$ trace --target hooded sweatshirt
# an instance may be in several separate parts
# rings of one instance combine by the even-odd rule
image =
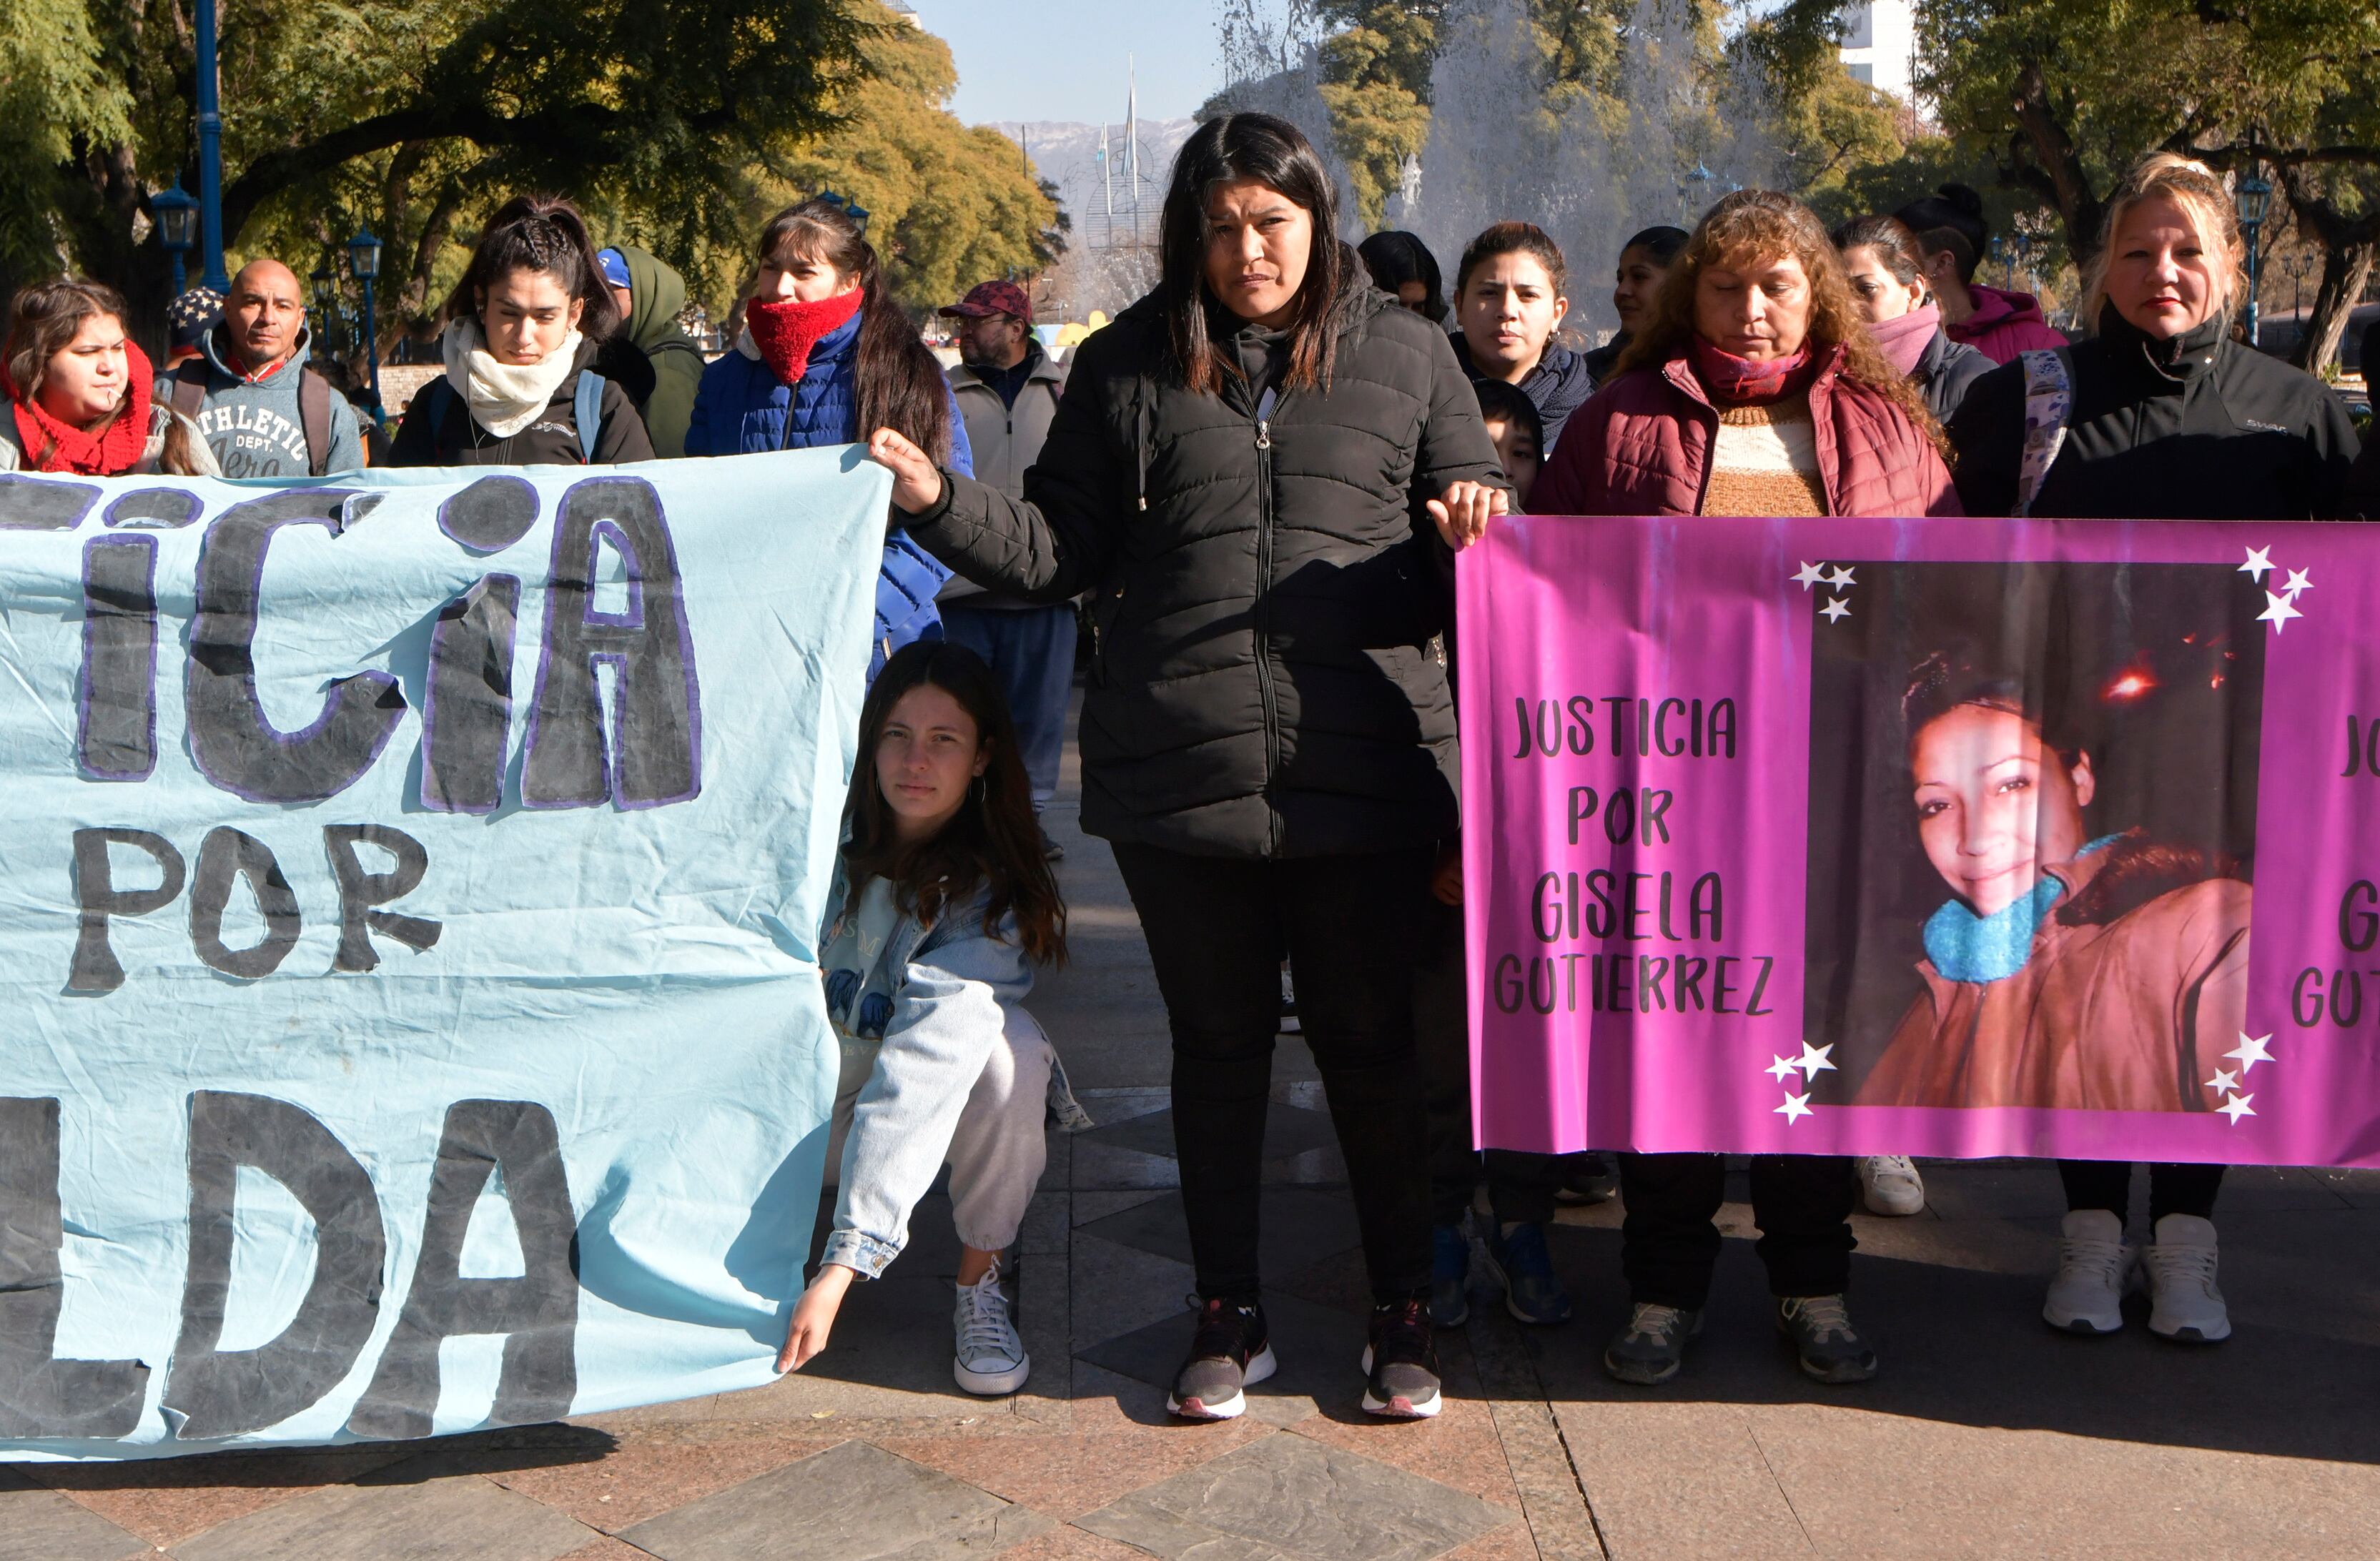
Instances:
[[[289,357],[266,373],[251,377],[227,338],[226,328],[219,325],[201,340],[201,359],[206,369],[203,400],[194,422],[226,478],[304,478],[311,475],[299,404],[299,385],[310,353],[311,328],[302,328]],[[342,394],[328,397],[329,430],[325,474],[360,469],[365,464],[359,426],[354,411]],[[170,399],[171,383],[160,389]]]
[[[686,301],[686,288],[680,274],[644,249],[625,245],[613,245],[627,264],[631,281],[631,307],[623,334],[648,357],[656,380],[644,405],[645,420],[657,457],[675,458],[686,454],[686,440],[705,365],[701,353],[677,321]]]
[[[1969,290],[1975,310],[1966,321],[1944,326],[1944,331],[1953,341],[1973,345],[1998,364],[2007,364],[2026,350],[2055,350],[2069,345],[2069,339],[2047,323],[2034,296],[1970,284]]]

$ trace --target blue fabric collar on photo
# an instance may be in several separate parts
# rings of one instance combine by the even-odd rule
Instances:
[[[2038,927],[2068,886],[2057,877],[2045,874],[2031,892],[1989,915],[1978,916],[1963,900],[1954,898],[1944,904],[1924,924],[1923,941],[1928,958],[1943,979],[1960,983],[1987,984],[2016,974],[2027,964]],[[2088,856],[2120,838],[2111,834],[2090,842],[2077,853],[2076,860]]]

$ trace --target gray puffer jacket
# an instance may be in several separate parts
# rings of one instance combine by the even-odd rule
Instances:
[[[1221,393],[1192,393],[1172,366],[1159,297],[1145,297],[1080,345],[1047,441],[1017,502],[979,482],[947,477],[938,506],[910,522],[912,534],[945,563],[985,586],[1048,602],[1094,591],[1095,664],[1081,721],[1085,829],[1106,838],[1209,856],[1270,858],[1366,853],[1427,844],[1452,830],[1456,814],[1455,728],[1446,673],[1428,644],[1451,620],[1443,548],[1422,505],[1459,478],[1505,485],[1474,394],[1443,332],[1369,288],[1354,284],[1340,298],[1336,365],[1328,390],[1281,389],[1268,405],[1243,377],[1227,373]],[[1251,327],[1221,345],[1227,357],[1261,358],[1265,334]]]

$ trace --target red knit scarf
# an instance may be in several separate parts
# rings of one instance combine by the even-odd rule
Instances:
[[[58,419],[33,400],[23,398],[0,368],[0,386],[6,387],[28,466],[38,471],[94,476],[119,475],[129,471],[142,460],[148,442],[153,369],[139,345],[128,340],[126,346],[129,385],[121,409],[96,436]]]
[[[845,293],[810,303],[792,299],[755,300],[747,306],[746,324],[754,343],[780,381],[789,386],[798,383],[806,370],[811,352],[820,341],[849,321],[861,309],[865,290],[856,287]]]
[[[1746,359],[1726,352],[1696,334],[1692,341],[1694,369],[1715,402],[1724,405],[1757,405],[1780,401],[1806,388],[1814,377],[1808,343],[1787,357],[1764,360]]]

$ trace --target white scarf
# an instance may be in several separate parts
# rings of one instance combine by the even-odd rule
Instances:
[[[557,349],[538,362],[523,365],[502,363],[486,349],[480,326],[466,316],[450,322],[441,341],[446,378],[457,393],[465,397],[474,420],[498,438],[507,438],[528,427],[550,405],[556,392],[572,372],[582,340],[581,332],[573,328]]]

